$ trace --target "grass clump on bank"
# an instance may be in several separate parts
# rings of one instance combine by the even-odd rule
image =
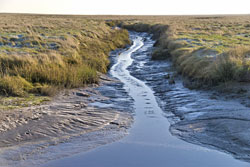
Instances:
[[[107,72],[107,67],[109,64],[108,56],[110,51],[120,47],[124,47],[129,41],[128,31],[121,29],[113,29],[102,19],[89,19],[83,16],[70,16],[36,15],[1,14],[0,17],[0,94],[3,96],[9,96],[28,97],[32,94],[51,96],[55,94],[58,89],[65,88],[74,88],[83,86],[92,83],[98,83],[98,78],[97,71],[103,73]]]

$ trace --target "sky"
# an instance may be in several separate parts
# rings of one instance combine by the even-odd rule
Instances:
[[[250,14],[250,0],[0,0],[0,13],[29,13],[52,14],[87,14],[94,15],[92,14],[133,15],[181,15],[204,14]]]

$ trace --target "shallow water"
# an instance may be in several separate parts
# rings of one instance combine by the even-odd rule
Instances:
[[[161,108],[171,124],[170,129],[171,134],[188,142],[200,145],[212,149],[214,149],[231,154],[234,158],[250,162],[250,113],[250,109],[238,100],[230,98],[230,94],[229,96],[222,95],[215,91],[193,90],[188,89],[183,86],[183,82],[181,77],[175,77],[175,84],[169,84],[166,78],[167,75],[171,75],[176,76],[176,71],[173,67],[171,61],[152,61],[150,58],[151,50],[141,48],[137,53],[131,56],[134,60],[133,65],[128,68],[131,75],[143,81],[154,90],[154,93]],[[145,41],[145,45],[152,44],[152,40],[148,39],[143,41]],[[245,104],[250,104],[250,99],[244,98]],[[144,62],[142,67],[140,62]]]
[[[68,166],[81,167],[139,167],[139,166],[150,167],[154,166],[159,167],[193,167],[197,166],[208,167],[245,167],[250,166],[248,163],[234,159],[229,155],[215,150],[211,150],[197,145],[191,144],[179,139],[171,134],[169,130],[171,126],[161,108],[159,107],[160,99],[156,100],[155,93],[150,87],[146,85],[144,81],[135,78],[137,72],[131,70],[137,70],[141,73],[146,62],[143,60],[133,64],[134,59],[130,58],[145,53],[152,48],[153,42],[146,34],[131,33],[131,38],[133,41],[133,45],[127,50],[122,52],[118,57],[116,63],[111,67],[110,74],[124,83],[124,88],[134,100],[135,120],[128,136],[119,141],[99,147],[91,151],[82,153],[66,158],[50,162],[44,166],[51,167],[64,167]],[[190,113],[189,117],[198,117],[200,113],[195,114]],[[100,106],[102,104],[99,103],[94,105]],[[150,73],[150,71],[144,71],[144,73]],[[185,110],[186,105],[181,109]],[[132,68],[132,66],[136,66],[136,68]],[[133,77],[131,73],[135,74]],[[169,97],[170,99],[174,97]],[[150,78],[143,79],[145,80]]]

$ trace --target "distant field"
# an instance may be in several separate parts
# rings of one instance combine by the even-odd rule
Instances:
[[[164,59],[171,58],[179,72],[191,80],[194,87],[198,87],[202,85],[216,85],[230,81],[246,82],[250,82],[250,16],[246,15],[224,16],[68,16],[36,15],[0,14],[0,95],[7,97],[0,100],[0,104],[7,105],[13,101],[19,105],[23,105],[27,104],[23,97],[32,99],[36,104],[43,100],[40,95],[49,96],[55,94],[57,89],[64,88],[71,88],[83,86],[90,83],[98,83],[98,78],[97,71],[105,73],[109,64],[108,55],[110,51],[119,47],[123,47],[129,43],[128,34],[126,30],[122,30],[112,29],[113,26],[118,25],[128,29],[133,30],[152,33],[157,41],[155,45],[156,47],[152,56],[153,59]],[[22,97],[20,101],[12,96]],[[39,95],[38,99],[35,95]],[[47,96],[44,100],[48,100]]]

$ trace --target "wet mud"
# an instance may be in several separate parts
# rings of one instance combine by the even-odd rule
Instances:
[[[123,89],[123,84],[104,75],[101,75],[101,85],[89,85],[88,87],[71,90],[66,90],[57,95],[51,102],[42,105],[7,111],[1,111],[0,124],[0,167],[19,167],[38,166],[49,161],[92,149],[99,146],[118,140],[125,136],[133,121],[131,114],[133,111],[132,100]]]
[[[150,52],[145,48],[145,54],[138,53],[133,55],[134,63],[129,69],[132,75],[141,80],[142,80],[153,89],[158,100],[158,102],[165,115],[171,123],[170,130],[173,135],[185,141],[231,154],[234,158],[250,162],[250,129],[249,131],[250,123],[250,108],[245,104],[249,103],[250,99],[244,96],[236,99],[239,95],[235,93],[218,93],[218,91],[206,90],[191,90],[183,86],[183,78],[177,75],[176,71],[170,61],[151,61]],[[173,78],[175,83],[170,83]]]
[[[171,62],[165,61],[151,61],[151,54],[154,42],[149,34],[130,32],[130,37],[134,44],[125,50],[115,52],[111,54],[112,64],[109,75],[123,82],[123,88],[133,100],[134,114],[133,112],[134,122],[127,136],[118,141],[84,152],[65,158],[54,161],[44,165],[44,167],[66,167],[71,166],[78,167],[82,167],[82,165],[94,167],[136,167],[140,166],[149,167],[155,166],[160,167],[178,167],[182,166],[189,167],[199,166],[208,167],[214,166],[219,167],[225,166],[230,167],[246,167],[250,166],[248,163],[234,159],[235,158],[246,160],[243,156],[248,147],[247,140],[247,128],[248,108],[233,100],[232,101],[224,100],[220,98],[215,99],[211,98],[210,92],[190,90],[184,87],[182,83],[182,78],[177,75],[175,70],[172,66]],[[246,134],[245,138],[238,134]],[[244,146],[238,141],[242,139]]]

